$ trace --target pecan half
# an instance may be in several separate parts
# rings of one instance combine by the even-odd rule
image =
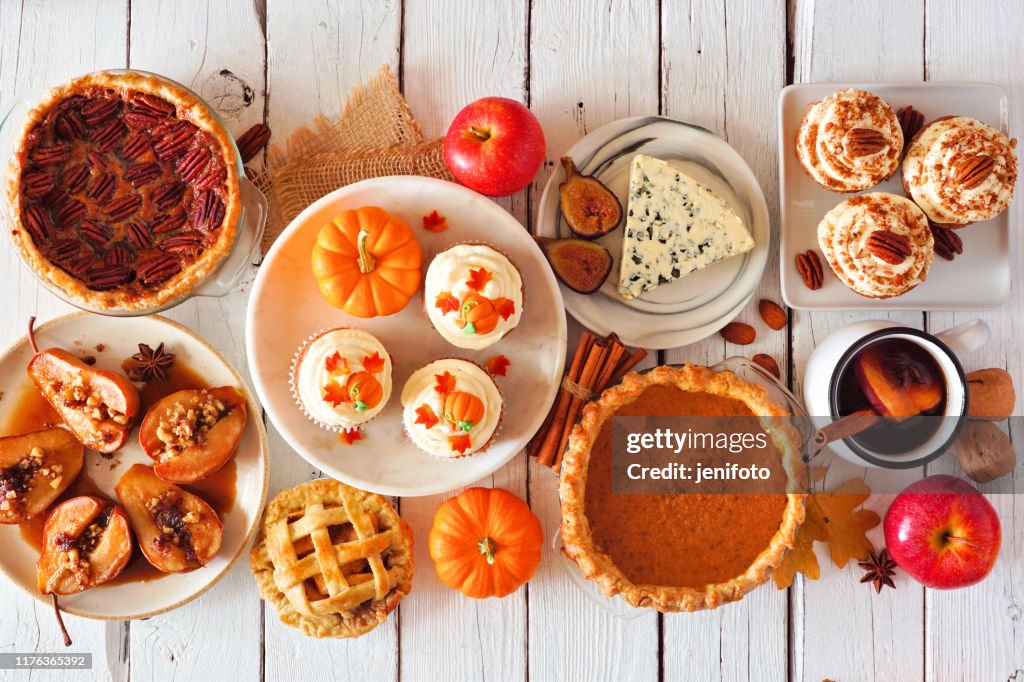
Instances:
[[[32,150],[30,157],[34,162],[40,165],[55,165],[63,163],[70,156],[70,146],[65,142],[56,142],[49,144],[40,144]]]
[[[195,255],[203,249],[203,239],[201,235],[193,231],[186,231],[169,237],[163,240],[160,246],[164,251],[175,254],[184,255]]]
[[[141,205],[141,198],[133,194],[125,194],[116,200],[107,207],[107,216],[111,221],[118,222],[127,218],[136,212]]]
[[[82,220],[78,230],[79,234],[99,246],[105,245],[113,236],[113,230],[107,225],[91,218],[86,218]]]
[[[199,191],[213,189],[222,183],[226,177],[226,171],[224,167],[218,163],[213,163],[201,174],[197,177],[194,183],[194,190]]]
[[[153,219],[149,224],[149,228],[153,234],[160,234],[173,232],[181,228],[185,223],[186,219],[183,214],[162,214]]]
[[[69,141],[83,136],[85,132],[85,125],[80,114],[74,110],[67,110],[57,120],[55,124],[55,130],[60,137]]]
[[[137,267],[137,274],[141,282],[146,286],[152,286],[160,284],[178,273],[181,269],[181,263],[174,257],[167,254],[160,254],[151,258]]]
[[[935,253],[946,260],[951,261],[958,255],[963,254],[963,244],[962,240],[955,230],[944,228],[937,225],[929,221],[929,226],[933,236]]]
[[[995,163],[993,158],[979,153],[978,155],[960,157],[953,162],[952,173],[953,180],[963,189],[970,190],[981,184],[993,170]]]
[[[98,150],[106,152],[114,148],[121,139],[127,134],[128,130],[124,124],[120,119],[114,119],[95,132],[92,137],[92,140]]]
[[[211,157],[209,150],[205,147],[201,146],[197,146],[185,154],[178,162],[176,168],[182,180],[187,183],[192,182],[203,171]]]
[[[131,269],[125,266],[117,265],[101,265],[86,272],[86,278],[89,288],[101,291],[112,289],[128,283],[133,280],[135,275]]]
[[[163,184],[157,188],[150,197],[159,211],[167,211],[179,203],[184,193],[185,187],[183,183],[174,181]]]
[[[153,149],[159,159],[163,160],[169,159],[184,153],[193,140],[196,128],[187,122],[179,121],[172,124],[164,124],[153,130],[154,145]]]
[[[36,204],[29,204],[25,209],[23,222],[26,228],[36,245],[40,246],[46,241],[53,236],[53,227],[46,211]]]
[[[132,263],[134,259],[132,252],[124,242],[117,242],[110,247],[104,257],[104,263],[108,265],[128,265]]]
[[[56,242],[51,246],[49,259],[53,262],[62,267],[69,267],[78,260],[81,249],[81,242],[77,239],[64,239]]]
[[[91,150],[86,153],[86,159],[91,168],[97,170],[107,170],[109,165],[106,156],[96,151]]]
[[[90,176],[89,169],[85,163],[68,168],[63,177],[63,183],[66,190],[69,194],[75,194],[84,190]]]
[[[145,93],[136,93],[132,98],[130,103],[132,110],[141,113],[160,118],[166,118],[176,114],[176,109],[175,105],[157,96]]]
[[[820,289],[823,285],[823,268],[818,254],[812,250],[807,250],[806,252],[798,254],[796,258],[796,267],[804,283],[809,289],[814,290]]]
[[[124,115],[124,121],[133,128],[143,130],[151,128],[157,125],[163,121],[162,117],[154,115],[150,113],[138,111],[130,111]]]
[[[96,98],[88,101],[81,109],[81,114],[86,124],[90,126],[96,126],[105,122],[119,111],[120,107],[120,101],[115,99],[107,98]]]
[[[844,145],[848,154],[853,157],[861,157],[873,155],[885,150],[888,146],[885,136],[879,131],[867,128],[853,128],[844,135]]]
[[[110,201],[116,188],[117,181],[116,174],[112,173],[103,173],[94,177],[86,194],[89,198],[94,200],[98,204],[103,205]]]
[[[125,159],[133,161],[138,159],[150,150],[150,140],[148,134],[141,132],[132,135],[126,139],[121,149],[121,154]]]
[[[132,166],[125,171],[122,177],[134,187],[139,188],[161,176],[161,168],[159,164],[155,162],[142,163]]]
[[[66,229],[75,225],[86,214],[86,208],[84,204],[77,200],[72,199],[64,203],[55,216],[55,222],[60,229]]]
[[[911,255],[912,251],[910,244],[904,236],[888,230],[875,230],[868,238],[866,244],[867,249],[872,255],[889,264],[898,265]]]
[[[236,144],[238,151],[243,163],[247,163],[258,155],[267,144],[271,136],[271,131],[269,127],[263,124],[256,124],[249,129],[236,140]]]
[[[128,223],[125,227],[125,233],[130,242],[137,248],[141,249],[146,247],[153,243],[153,237],[148,227],[141,220],[135,220]]]
[[[912,140],[922,128],[924,123],[924,116],[922,112],[916,110],[909,105],[902,108],[897,111],[897,116],[904,138],[904,142],[908,147]]]
[[[197,228],[207,232],[211,232],[219,228],[224,217],[225,209],[223,202],[213,191],[205,190],[197,197],[193,214],[193,223]]]
[[[36,169],[24,173],[21,179],[24,192],[26,197],[32,199],[36,199],[44,196],[50,192],[54,186],[53,180],[49,173],[45,171]]]

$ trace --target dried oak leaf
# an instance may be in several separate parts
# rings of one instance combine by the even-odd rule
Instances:
[[[430,214],[423,216],[422,221],[424,229],[431,232],[441,232],[447,229],[448,225],[444,215],[439,214],[437,210],[433,210]]]
[[[817,579],[820,575],[820,568],[813,550],[813,542],[818,541],[827,542],[831,557],[836,566],[844,568],[851,558],[866,560],[874,548],[864,533],[880,523],[880,517],[873,511],[862,509],[857,510],[870,495],[870,490],[861,478],[853,478],[840,485],[835,491],[807,496],[805,505],[806,519],[797,532],[793,548],[788,552],[779,568],[774,571],[773,578],[778,588],[782,589],[791,586],[795,573],[799,572],[811,579]]]
[[[491,357],[486,361],[485,366],[486,371],[493,376],[507,376],[507,369],[511,364],[510,360],[503,354],[499,354]]]

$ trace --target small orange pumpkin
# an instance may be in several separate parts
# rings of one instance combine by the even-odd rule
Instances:
[[[474,487],[443,503],[436,513],[428,538],[428,548],[439,579],[448,586],[472,598],[503,597],[512,593],[532,577],[540,561],[543,538],[540,522],[522,499],[505,490]]]
[[[358,413],[376,407],[383,397],[383,389],[379,381],[368,372],[361,371],[350,374],[345,384],[345,392],[356,408]]]
[[[422,251],[407,223],[378,207],[368,206],[343,212],[321,228],[312,252],[312,269],[322,294],[329,303],[357,317],[368,318],[393,314],[404,308],[419,288],[421,279]]]
[[[445,398],[443,409],[444,418],[449,422],[455,425],[464,432],[469,432],[483,417],[485,413],[484,403],[477,396],[467,392],[456,391],[448,394]]]
[[[491,299],[475,293],[470,293],[463,299],[460,309],[458,321],[465,334],[488,334],[496,328],[499,318],[499,314]]]

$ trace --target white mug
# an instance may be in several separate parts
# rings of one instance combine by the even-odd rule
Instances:
[[[837,405],[840,381],[859,352],[868,346],[884,339],[900,339],[908,341],[925,350],[934,360],[943,374],[947,392],[942,424],[928,440],[913,450],[895,455],[875,452],[849,438],[834,442],[829,446],[834,452],[852,463],[863,466],[894,468],[909,468],[922,465],[938,457],[953,444],[967,418],[968,389],[965,374],[958,357],[978,349],[989,340],[992,331],[982,320],[975,320],[934,335],[888,321],[875,320],[855,323],[836,331],[817,347],[807,363],[803,385],[804,401],[815,428],[819,428],[839,418]]]

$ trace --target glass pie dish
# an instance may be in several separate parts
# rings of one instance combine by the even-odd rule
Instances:
[[[267,199],[247,178],[234,140],[213,108],[189,88],[157,74],[132,70],[109,70],[85,75],[47,92],[19,93],[13,106],[0,117],[0,160],[5,161],[2,171],[11,200],[1,212],[13,246],[37,279],[56,296],[82,310],[112,316],[139,316],[166,310],[194,296],[222,297],[234,289],[258,254],[267,214]],[[144,267],[162,258],[166,261],[162,279],[144,280]],[[186,141],[169,155],[162,155],[160,145],[180,131]],[[49,166],[41,154],[58,146],[64,158]],[[120,279],[104,289],[96,280],[112,268]],[[79,217],[61,223],[65,207],[77,205]],[[131,212],[115,217],[115,204],[134,201]],[[40,176],[44,189],[32,196],[29,176]],[[115,112],[103,118],[88,107],[106,104]],[[129,116],[154,115],[148,124],[136,126]],[[107,146],[102,142],[107,128],[116,128],[116,139]],[[139,137],[141,152],[129,156],[128,144]],[[148,177],[131,177],[127,174],[150,165]],[[142,244],[133,241],[132,230],[143,230]],[[193,154],[196,162],[186,179],[186,165]],[[57,257],[65,246],[74,254],[62,260]],[[213,199],[213,205],[205,215],[202,199]],[[107,176],[112,187],[104,194],[102,176]],[[154,113],[140,109],[148,102],[157,108]],[[67,119],[73,119],[79,130],[68,130]],[[237,177],[237,195],[233,190],[232,176]],[[205,228],[197,222],[203,215],[207,221]]]

